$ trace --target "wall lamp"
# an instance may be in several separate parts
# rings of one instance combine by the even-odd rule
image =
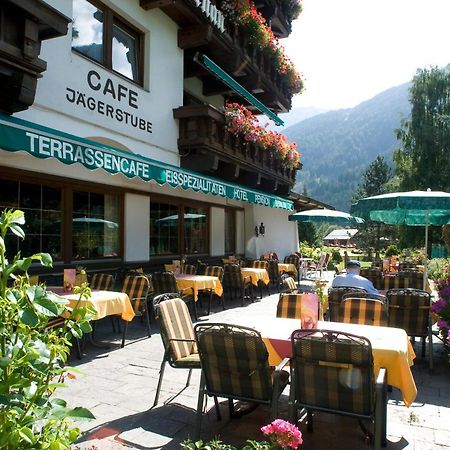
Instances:
[[[255,235],[256,237],[260,236],[264,237],[265,235],[265,227],[263,223],[262,221],[258,228],[258,225],[256,225],[254,229],[255,231]]]

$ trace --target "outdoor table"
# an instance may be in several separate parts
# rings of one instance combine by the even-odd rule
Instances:
[[[198,291],[206,289],[212,289],[217,296],[222,296],[223,292],[223,288],[221,283],[218,277],[214,276],[198,275],[184,274],[176,275],[176,279],[178,288],[183,289],[189,288],[193,290],[194,301],[197,302],[198,298]]]
[[[291,263],[278,263],[278,268],[280,272],[286,272],[293,273],[296,277],[298,273],[295,265]]]
[[[265,285],[269,285],[270,279],[267,270],[262,268],[241,268],[241,272],[243,277],[251,276],[251,281],[254,286],[258,286],[258,281],[262,281]]]
[[[121,315],[122,319],[129,322],[132,321],[135,315],[131,302],[127,294],[120,292],[96,290],[91,290],[91,296],[87,299],[83,299],[79,302],[78,307],[92,306],[96,311],[96,313],[92,320],[98,320],[111,315]],[[48,290],[69,300],[69,307],[74,308],[77,304],[80,296],[70,292],[66,292],[63,287],[48,287]]]
[[[318,330],[319,328],[350,333],[368,338],[371,343],[374,361],[375,377],[381,367],[386,368],[388,384],[400,389],[406,406],[410,406],[417,396],[417,390],[411,370],[415,356],[414,350],[406,333],[403,329],[387,327],[319,321],[317,325]],[[246,324],[260,331],[269,353],[269,364],[274,367],[281,362],[283,358],[291,356],[291,335],[294,330],[301,328],[301,321],[297,319],[274,318],[255,319],[247,318]]]

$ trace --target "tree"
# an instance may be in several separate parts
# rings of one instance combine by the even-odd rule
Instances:
[[[392,178],[392,172],[385,159],[383,156],[379,155],[367,168],[362,175],[362,181],[358,186],[356,192],[353,197],[353,201],[355,202],[362,198],[383,194],[389,191],[389,184]],[[361,228],[356,240],[367,247],[375,247],[376,256],[379,257],[381,233],[382,228],[380,223],[374,224],[367,224]]]
[[[450,115],[450,65],[446,68],[441,69],[434,67],[417,70],[410,89],[411,117],[402,121],[401,128],[396,130],[397,138],[402,142],[402,147],[394,152],[395,172],[399,179],[399,190],[428,189],[447,191],[450,189],[450,179],[448,172],[450,165],[450,123],[448,119]],[[421,241],[423,234],[423,229],[402,227],[401,240],[404,245],[414,245]],[[430,230],[430,241],[440,239],[440,230]]]

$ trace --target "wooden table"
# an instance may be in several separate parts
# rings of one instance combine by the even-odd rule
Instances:
[[[249,276],[251,277],[251,281],[254,286],[258,286],[258,281],[262,280],[261,281],[265,284],[268,285],[270,281],[270,279],[267,270],[262,268],[241,268],[241,272],[244,278],[245,277]]]
[[[98,320],[111,315],[121,315],[121,318],[126,321],[132,321],[135,315],[132,305],[127,294],[120,292],[95,290],[91,290],[91,296],[87,299],[83,299],[79,302],[78,306],[82,307],[87,306],[91,306],[96,310],[96,314],[92,320]],[[69,305],[72,309],[78,304],[79,296],[65,291],[63,287],[48,287],[48,290],[53,292],[69,300]]]
[[[213,276],[197,275],[184,274],[180,274],[176,276],[178,288],[183,289],[191,288],[193,291],[194,301],[198,301],[198,291],[206,289],[212,289],[217,296],[222,296],[223,292],[223,288],[221,283],[218,277]]]
[[[374,359],[374,371],[376,376],[381,366],[387,369],[388,384],[400,389],[402,393],[404,402],[407,406],[411,405],[418,393],[410,367],[413,363],[415,352],[406,333],[403,329],[386,327],[351,324],[333,322],[319,321],[317,328],[346,332],[365,337],[370,340]],[[261,332],[269,354],[269,364],[275,366],[280,363],[283,358],[291,356],[291,342],[290,338],[293,331],[301,328],[301,321],[297,319],[285,319],[279,318],[257,319],[248,318],[245,323]]]

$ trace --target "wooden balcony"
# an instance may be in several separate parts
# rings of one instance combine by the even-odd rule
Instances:
[[[280,0],[256,0],[255,5],[258,10],[266,20],[266,21],[270,26],[274,34],[279,38],[284,38],[288,37],[292,30],[291,26],[292,22],[288,11],[287,2]]]
[[[287,168],[279,157],[253,143],[247,142],[225,131],[225,119],[223,113],[208,105],[193,105],[178,108],[174,110],[174,118],[178,119],[180,132],[178,142],[178,146],[181,157],[181,166],[193,170],[260,190],[281,195],[287,195],[295,183],[296,169]]]
[[[37,84],[37,80],[46,69],[46,62],[39,58],[42,41],[66,34],[70,20],[41,0],[3,0],[0,4],[0,110],[8,114],[24,110],[33,104]]]
[[[204,87],[204,95],[226,95],[232,102],[234,93],[225,85],[216,79],[206,70],[194,62],[194,55],[198,52],[204,53],[254,95],[268,107],[276,112],[286,112],[290,110],[292,95],[284,77],[276,72],[273,58],[255,45],[250,44],[248,35],[243,28],[225,24],[224,32],[210,22],[192,0],[177,0],[169,2],[165,0],[140,0],[141,8],[148,9],[158,7],[176,22],[180,27],[178,34],[178,46],[185,51],[185,78],[194,76],[202,79]],[[276,3],[282,0],[272,0]]]

